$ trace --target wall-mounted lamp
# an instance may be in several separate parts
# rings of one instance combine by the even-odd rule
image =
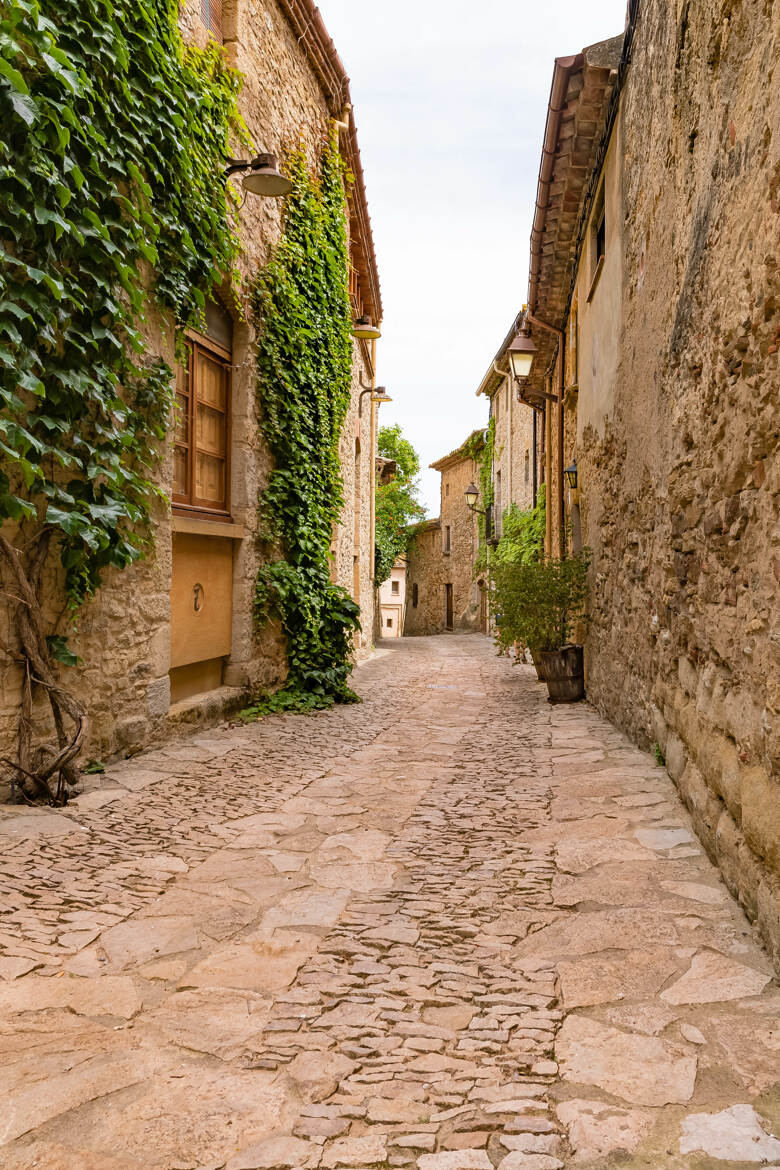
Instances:
[[[387,393],[385,387],[368,387],[360,392],[358,403],[358,418],[362,417],[362,411],[363,399],[366,394],[371,394],[370,402],[379,404],[393,402],[392,398]]]
[[[373,324],[369,316],[362,316],[354,322],[352,330],[352,336],[361,340],[375,340],[381,337],[381,332],[379,328]]]
[[[516,379],[526,379],[530,374],[537,349],[531,337],[526,333],[520,333],[515,336],[508,349],[511,372]]]
[[[569,486],[573,491],[577,490],[578,484],[578,474],[576,458],[570,466],[566,467],[564,473],[568,482]]]
[[[470,483],[464,492],[467,505],[473,512],[483,515],[486,513],[482,510],[477,508],[476,506],[479,495],[479,489],[472,483]]]
[[[234,174],[243,173],[242,183],[245,190],[250,193],[268,197],[283,197],[292,191],[292,182],[279,172],[277,156],[269,153],[261,153],[251,160],[228,159],[228,164],[224,172],[225,182]]]

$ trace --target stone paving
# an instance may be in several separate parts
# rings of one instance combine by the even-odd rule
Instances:
[[[426,1170],[512,1170],[780,1166],[780,997],[764,952],[692,834],[688,818],[666,774],[586,705],[551,709],[530,667],[513,667],[482,637],[450,636],[388,643],[355,676],[365,703],[308,717],[276,716],[249,727],[222,728],[113,767],[62,813],[5,808],[0,819],[0,1166],[9,1170],[360,1170],[390,1166]]]

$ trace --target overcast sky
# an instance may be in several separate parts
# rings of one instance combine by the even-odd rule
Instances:
[[[530,228],[554,57],[573,53],[623,30],[626,0],[481,0],[319,0],[320,10],[350,76],[383,294],[384,320],[377,375],[395,401],[379,408],[382,423],[400,422],[422,458],[424,503],[430,516],[439,514],[438,477],[426,465],[458,446],[471,430],[486,423],[486,401],[475,397],[476,388],[526,296]]]

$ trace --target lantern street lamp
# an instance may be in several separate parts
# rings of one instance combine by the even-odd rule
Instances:
[[[476,507],[479,494],[478,488],[471,482],[464,492],[468,508],[476,513],[484,515],[484,511]]]
[[[530,375],[537,348],[529,334],[525,333],[519,333],[514,338],[508,349],[511,371],[515,379],[525,379]]]
[[[355,321],[351,332],[353,337],[360,340],[375,340],[381,337],[381,330],[374,324],[369,316],[361,316]]]
[[[565,474],[570,488],[574,491],[577,489],[578,483],[578,474],[576,458],[571,465],[565,468]]]
[[[228,164],[223,173],[226,181],[234,174],[243,173],[242,183],[246,192],[263,196],[277,198],[289,194],[292,189],[292,182],[279,172],[277,157],[269,153],[262,153],[250,160],[228,159]]]

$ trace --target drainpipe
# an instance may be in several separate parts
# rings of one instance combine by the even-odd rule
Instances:
[[[552,555],[552,494],[551,490],[552,472],[552,427],[551,400],[545,399],[545,483],[546,525],[545,550],[548,557]],[[545,379],[547,386],[549,391],[549,379]]]
[[[558,350],[557,354],[558,376],[557,406],[558,412],[558,431],[556,481],[557,508],[559,521],[559,555],[562,559],[565,554],[565,517],[563,468],[564,456],[564,406],[565,352],[563,331],[558,329],[529,312],[526,319],[533,324],[554,334],[558,340]],[[547,410],[548,420],[548,442],[551,442],[551,410]],[[548,446],[548,468],[551,458],[551,452]],[[548,502],[550,499],[550,484],[548,488]],[[551,524],[551,516],[548,511],[548,519]],[[547,399],[546,408],[551,405]]]
[[[537,411],[533,409],[533,421],[532,454],[533,459],[532,480],[533,497],[532,506],[535,508],[538,489],[537,446]]]

